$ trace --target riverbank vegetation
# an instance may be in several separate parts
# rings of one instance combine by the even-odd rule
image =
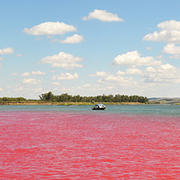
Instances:
[[[0,98],[0,104],[7,104],[11,105],[12,104],[16,104],[20,105],[20,104],[24,105],[25,104],[34,105],[38,104],[53,105],[91,105],[95,103],[99,103],[100,102],[106,104],[131,104],[148,103],[148,98],[146,97],[134,95],[132,96],[122,95],[118,94],[114,95],[106,95],[90,96],[70,95],[66,93],[59,95],[55,95],[51,92],[49,92],[40,95],[38,100],[28,99],[21,97],[15,97],[17,98],[9,97],[4,97]]]
[[[114,95],[107,95],[89,96],[83,96],[77,95],[73,96],[66,93],[59,95],[53,95],[52,92],[47,92],[49,93],[42,94],[39,96],[41,101],[59,102],[85,102],[89,103],[100,102],[104,102],[102,103],[109,102],[116,103],[131,102],[144,103],[148,103],[148,98],[146,97],[134,95],[133,96],[121,95],[118,94]]]

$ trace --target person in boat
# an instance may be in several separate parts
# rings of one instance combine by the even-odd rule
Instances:
[[[106,106],[103,104],[97,104],[91,109],[94,110],[105,110]]]

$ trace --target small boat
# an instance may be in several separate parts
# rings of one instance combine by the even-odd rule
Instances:
[[[106,108],[107,107],[103,104],[97,104],[91,109],[94,110],[105,110]]]

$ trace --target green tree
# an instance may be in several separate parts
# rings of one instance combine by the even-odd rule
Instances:
[[[47,93],[42,94],[38,97],[40,97],[40,100],[45,101],[53,101],[54,99],[54,94],[53,96],[52,92],[49,92]]]

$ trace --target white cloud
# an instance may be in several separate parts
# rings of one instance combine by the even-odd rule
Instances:
[[[159,42],[177,43],[180,43],[180,21],[170,20],[171,21],[167,21],[161,22],[161,23],[157,25],[160,30],[161,31],[156,31],[152,33],[150,33],[144,36],[143,40]]]
[[[127,77],[125,76],[129,73],[130,75],[130,68],[128,73],[126,72],[120,71],[120,70],[115,73],[115,74],[107,72],[97,72],[94,74],[90,74],[89,76],[93,77],[97,77],[101,78],[97,81],[100,83],[108,82],[110,83],[117,84],[115,83],[120,83],[121,85],[124,84],[122,85],[134,84],[133,80],[132,82],[132,77]],[[137,73],[138,74],[140,70],[139,71],[136,69],[132,69],[131,70],[131,74],[133,74]],[[134,70],[134,71],[133,73],[132,70]],[[136,70],[136,72],[135,71]]]
[[[164,84],[164,85],[180,83],[180,69],[170,64],[164,64],[159,61],[155,61],[153,57],[142,57],[136,52],[130,52],[122,55],[115,60],[119,60],[116,63],[123,65],[128,65],[125,70],[126,71],[117,71],[117,73],[99,72],[89,75],[92,76],[99,77],[98,82],[101,83],[111,83],[111,85],[116,86],[123,86],[121,85],[128,86],[136,85],[141,86],[143,82],[144,86],[148,84]]]
[[[143,57],[136,51],[130,51],[132,52],[128,52],[124,54],[121,54],[116,57],[115,58],[113,62],[114,65],[123,65],[136,67],[137,66],[151,66],[149,65],[153,66],[160,65],[161,63],[161,62],[156,60],[152,57],[151,56]]]
[[[117,75],[121,75],[119,76],[124,75],[125,75],[125,72],[119,70],[117,73]]]
[[[175,67],[170,64],[162,64],[162,65],[155,67],[147,67],[144,73],[144,80],[145,82],[156,83],[180,83],[180,71]]]
[[[0,56],[0,61],[3,60],[2,56],[1,58]]]
[[[168,20],[170,21],[165,21],[160,23],[159,25],[158,23],[158,28],[168,30],[175,30],[180,31],[180,21],[172,20]]]
[[[24,79],[23,82],[25,84],[38,84],[40,81],[36,79],[30,78],[26,79]]]
[[[32,75],[45,75],[45,72],[37,71],[32,71]]]
[[[121,71],[119,71],[115,74],[104,72],[97,72],[94,74],[89,75],[91,76],[95,76],[101,78],[97,81],[100,83],[106,82],[115,83],[120,83],[126,85],[130,83],[132,79],[132,78],[127,77],[123,76],[125,73]]]
[[[0,87],[0,92],[3,91],[2,87],[1,89]]]
[[[172,44],[168,44],[164,47],[163,52],[167,53],[168,54],[176,55],[180,55],[180,46],[175,46],[177,45],[170,43]]]
[[[78,78],[79,77],[77,73],[72,74],[68,73],[62,73],[59,75],[53,76],[53,80],[73,80]]]
[[[120,22],[125,21],[121,18],[119,18],[117,14],[114,14],[109,12],[105,10],[103,10],[95,9],[92,13],[91,11],[87,17],[83,17],[83,20],[97,19],[104,22],[111,22],[115,21],[116,22]]]
[[[77,34],[73,34],[75,35],[68,37],[64,40],[62,40],[59,42],[66,44],[72,44],[79,43],[83,41],[83,36]]]
[[[97,77],[104,77],[108,75],[108,73],[101,71],[103,72],[97,72],[94,74],[89,74],[89,76],[94,77],[94,76]]]
[[[130,79],[125,77],[111,74],[102,79],[100,80],[102,81],[117,82],[124,84],[128,84],[130,81]]]
[[[25,32],[32,35],[54,35],[65,34],[65,33],[77,31],[76,27],[75,27],[71,25],[66,24],[62,22],[46,22],[42,23],[38,25],[34,26],[31,28],[24,28],[24,32]]]
[[[58,53],[60,54],[56,54],[52,56],[48,56],[41,59],[41,62],[44,63],[49,64],[53,67],[57,67],[67,69],[80,68],[84,67],[80,64],[77,63],[83,60],[82,59],[82,58],[75,56],[73,56],[73,55],[62,52]]]
[[[172,59],[180,59],[180,54],[176,54],[169,57]]]
[[[30,73],[29,72],[25,72],[21,75],[25,77],[30,76]]]
[[[0,55],[4,55],[11,54],[14,52],[13,48],[3,48],[5,49],[0,49]]]
[[[45,73],[40,71],[34,71],[30,72],[25,72],[21,75],[25,77],[27,76],[34,75],[45,75]]]
[[[132,75],[141,75],[142,74],[142,70],[135,68],[130,68],[126,70],[126,73]]]

